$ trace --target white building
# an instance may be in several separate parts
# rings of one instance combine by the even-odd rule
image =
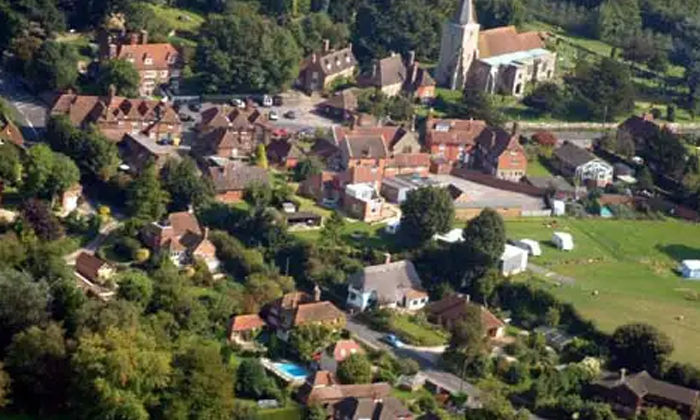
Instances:
[[[554,232],[552,236],[552,241],[556,247],[560,250],[565,251],[569,251],[573,250],[574,246],[573,238],[571,234],[563,232]]]
[[[687,279],[700,279],[700,260],[683,260],[679,268],[682,276]]]
[[[541,256],[542,252],[539,242],[529,239],[522,239],[515,242],[516,246],[528,252],[529,255],[534,256]]]
[[[518,274],[526,270],[528,259],[528,253],[527,251],[516,246],[506,244],[504,251],[500,259],[500,267],[501,273],[505,276],[509,276]]]
[[[553,164],[563,175],[572,178],[581,185],[593,185],[599,187],[604,187],[613,182],[614,169],[612,165],[597,157],[587,150],[581,148],[571,143],[567,142],[553,152]]]
[[[348,292],[347,305],[359,311],[363,311],[370,307],[401,307],[411,310],[418,310],[423,308],[428,301],[428,295],[422,288],[420,278],[412,262],[406,260],[393,263],[389,262],[379,265],[367,267],[351,276],[348,281]]]

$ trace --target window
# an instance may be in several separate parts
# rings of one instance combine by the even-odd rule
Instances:
[[[152,58],[148,57],[144,59],[144,64],[147,65],[152,65],[153,63],[153,62]]]

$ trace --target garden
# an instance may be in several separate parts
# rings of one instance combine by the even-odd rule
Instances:
[[[557,297],[573,304],[585,317],[594,321],[606,333],[623,324],[634,322],[645,322],[653,325],[670,336],[675,344],[674,358],[683,362],[700,363],[700,328],[697,323],[700,312],[700,283],[682,279],[675,270],[680,260],[698,258],[700,254],[700,226],[674,220],[656,221],[584,219],[557,219],[555,226],[550,220],[512,220],[506,222],[508,237],[513,240],[527,238],[541,241],[543,256],[531,258],[531,262],[544,266],[559,274],[574,278],[576,283],[569,285],[558,284],[548,277],[533,278],[529,281],[549,290]],[[569,253],[556,250],[549,240],[555,230],[573,234],[575,249]]]

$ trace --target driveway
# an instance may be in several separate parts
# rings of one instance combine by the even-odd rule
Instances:
[[[45,128],[46,122],[47,106],[27,90],[16,77],[4,71],[0,71],[0,95],[12,108],[15,112],[17,119],[17,124],[19,125],[26,140],[31,141],[37,141]]]

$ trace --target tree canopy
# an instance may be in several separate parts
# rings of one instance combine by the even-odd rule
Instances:
[[[430,240],[436,233],[445,233],[452,227],[452,223],[454,219],[454,206],[452,198],[447,190],[443,188],[427,187],[417,189],[409,192],[406,199],[401,206],[402,213],[401,224],[401,233],[415,243],[420,244]]]
[[[140,75],[132,63],[126,60],[120,59],[110,60],[101,65],[99,76],[97,82],[98,87],[102,95],[106,95],[110,93],[111,87],[114,87],[116,94],[121,96],[130,97],[137,97],[140,84]]]
[[[626,368],[634,372],[645,370],[652,374],[656,374],[661,371],[663,363],[673,350],[673,345],[668,336],[649,324],[638,323],[623,325],[615,330],[610,341],[610,362],[613,369]]]
[[[355,353],[357,354],[352,354],[339,363],[337,371],[338,379],[344,384],[363,384],[370,383],[372,378],[372,374],[371,370],[372,366],[368,358],[363,354]]]

